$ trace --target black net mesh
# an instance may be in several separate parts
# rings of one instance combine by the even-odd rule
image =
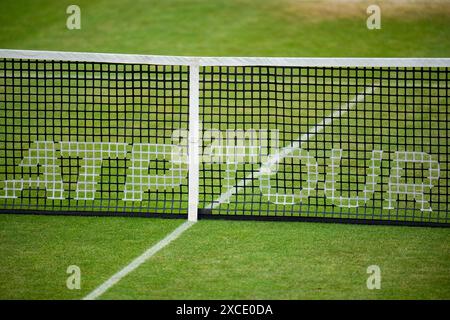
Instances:
[[[413,67],[409,68],[279,67],[219,67],[200,67],[200,100],[201,136],[199,209],[202,217],[235,217],[293,219],[297,218],[340,219],[351,221],[385,221],[448,225],[448,193],[449,68]],[[188,209],[188,176],[189,66],[51,61],[19,59],[0,59],[0,170],[0,208],[4,212],[30,212],[185,216]]]
[[[200,205],[205,215],[300,217],[334,218],[448,223],[448,193],[449,68],[383,68],[257,67],[204,67],[201,72],[200,104],[204,139],[202,152],[204,159],[200,171],[201,186]]]
[[[0,59],[0,120],[3,124],[0,128],[0,207],[4,209],[39,210],[66,212],[79,211],[89,213],[144,213],[185,214],[187,209],[187,164],[172,159],[173,153],[171,146],[174,142],[181,147],[183,142],[182,135],[188,128],[188,114],[189,75],[188,67],[100,63]]]

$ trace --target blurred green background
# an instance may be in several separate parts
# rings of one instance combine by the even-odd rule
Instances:
[[[450,55],[450,2],[433,0],[413,1],[395,0],[387,1],[253,0],[167,0],[162,1],[86,0],[22,0],[10,1],[2,0],[0,14],[0,47],[4,48],[153,54],[164,55],[237,56],[311,56],[412,57],[437,57]],[[66,25],[66,8],[71,4],[78,4],[81,10],[81,30],[67,30]],[[381,30],[368,30],[366,26],[367,6],[376,3],[381,7]]]

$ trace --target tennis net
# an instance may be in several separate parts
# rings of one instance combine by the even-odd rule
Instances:
[[[324,221],[448,226],[448,181],[449,83],[450,59],[353,59],[199,58],[0,50],[0,118],[4,124],[0,129],[0,207],[3,212],[25,212],[70,214],[150,216],[219,218]]]

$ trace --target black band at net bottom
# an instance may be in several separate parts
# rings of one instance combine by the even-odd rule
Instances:
[[[98,217],[131,217],[154,218],[183,219],[187,219],[188,215],[186,214],[168,214],[149,212],[130,212],[96,211],[59,211],[45,210],[5,209],[0,209],[0,214],[24,214],[33,215],[66,216],[75,216]]]
[[[384,220],[376,219],[358,219],[346,218],[316,217],[294,216],[266,216],[244,215],[235,215],[213,214],[210,209],[199,209],[198,214],[199,219],[225,220],[268,221],[290,222],[294,221],[298,222],[327,223],[354,224],[365,225],[403,226],[420,227],[439,227],[448,228],[449,224],[432,222],[412,221]]]
[[[447,228],[450,226],[444,223],[426,222],[404,221],[369,219],[335,218],[317,217],[293,216],[266,216],[244,215],[234,215],[212,214],[212,209],[198,209],[198,220],[225,220],[248,221],[298,222],[327,223],[370,225],[399,226],[424,227],[436,227]],[[102,212],[82,211],[69,211],[31,210],[0,209],[0,214],[17,214],[40,215],[61,216],[59,215],[72,216],[101,217],[132,217],[153,218],[176,219],[188,219],[188,214],[166,214],[147,212],[110,212],[106,211]]]

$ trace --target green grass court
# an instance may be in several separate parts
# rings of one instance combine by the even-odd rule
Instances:
[[[315,223],[206,221],[201,221],[172,244],[104,294],[103,299],[343,299],[448,299],[449,278],[448,233],[446,229],[319,224]],[[3,299],[23,298],[36,299],[80,299],[182,222],[178,220],[116,218],[23,216],[1,216],[2,257],[0,286]],[[384,270],[381,290],[366,290],[366,267],[376,262]],[[67,278],[66,267],[76,263],[82,270],[81,290],[67,290],[65,283]]]
[[[0,15],[0,48],[175,55],[222,56],[363,57],[450,57],[450,1],[400,4],[396,1],[378,1],[383,11],[381,30],[369,31],[365,25],[367,2],[332,5],[325,1],[248,1],[244,0],[206,1],[78,1],[82,15],[82,29],[69,31],[65,27],[67,1],[21,1],[3,3]],[[280,222],[201,221],[102,295],[101,299],[450,299],[450,234],[447,229]],[[185,221],[176,219],[156,219],[15,215],[0,215],[0,299],[80,299]],[[436,73],[434,79],[421,79],[432,83],[429,88],[419,89],[409,82],[402,82],[392,101],[384,101],[383,86],[398,84],[398,80],[383,80],[375,94],[363,91],[374,82],[352,83],[350,78],[344,91],[325,77],[325,83],[314,83],[316,79],[303,74],[300,82],[315,84],[315,91],[310,98],[325,101],[317,104],[293,103],[285,111],[293,120],[281,128],[274,125],[268,129],[282,129],[281,141],[290,141],[344,104],[363,94],[364,110],[351,110],[338,122],[341,127],[325,128],[308,146],[321,163],[319,175],[325,177],[330,155],[340,134],[352,133],[353,138],[344,145],[344,164],[365,171],[366,164],[353,159],[370,157],[370,151],[377,148],[387,152],[380,171],[382,178],[389,177],[390,163],[393,151],[408,151],[413,126],[428,138],[420,141],[427,153],[440,154],[441,167],[446,165],[447,140],[445,130],[435,125],[449,116],[435,107],[446,104],[448,93],[442,88],[448,79]],[[120,123],[126,114],[137,110],[142,105],[159,101],[136,101],[128,97],[120,101],[105,101],[98,96],[89,101],[93,108],[78,111],[88,117],[75,125],[82,127],[87,122]],[[165,108],[151,110],[147,119],[138,118],[127,124],[139,135],[144,130],[157,132],[155,128],[142,126],[141,120],[176,122],[180,127],[187,126],[187,118],[171,118],[189,102],[186,95],[171,97]],[[395,114],[396,132],[404,141],[391,139],[375,128],[390,110],[383,103],[397,103],[401,107],[415,102],[411,96],[431,93],[436,97],[424,102],[419,114],[407,107]],[[130,160],[110,160],[110,171],[102,173],[103,183],[114,175],[113,189],[104,190],[120,200]],[[258,184],[247,186],[247,197],[237,194],[230,199],[238,204],[223,205],[222,210],[254,210],[265,212],[276,209],[276,205],[245,203],[249,195],[259,195]],[[382,271],[382,290],[367,290],[367,266],[379,265]],[[70,265],[79,265],[82,273],[81,290],[68,290],[66,268]],[[230,123],[245,119],[245,111],[231,97],[226,116]],[[290,206],[288,210],[309,210],[319,216],[327,209],[322,190],[311,209],[301,205]],[[262,97],[253,97],[252,105],[259,108],[264,122],[270,122],[272,112],[277,106],[264,105]],[[175,205],[177,210],[186,210],[187,198],[177,193],[165,205]],[[39,128],[35,134],[44,138],[53,128],[33,120],[33,116],[21,114]],[[50,133],[70,141],[69,120],[59,120],[60,131]],[[72,195],[79,171],[66,171],[72,189],[64,191],[66,196]],[[55,120],[80,116],[62,108],[54,115]],[[111,116],[102,115],[95,107],[112,102]],[[161,206],[149,196],[138,211]],[[187,76],[177,69],[170,77],[177,86]],[[18,127],[12,132],[5,129],[9,123],[0,130],[1,137],[25,133]],[[56,200],[56,207],[73,208],[75,203],[68,200]],[[212,184],[203,187],[205,191],[220,195],[224,191]],[[440,207],[434,207],[434,215],[446,215],[446,203],[440,203]],[[436,190],[448,188],[448,178],[442,175]],[[278,90],[289,91],[293,86],[288,77]],[[326,103],[325,93],[340,98],[340,102]],[[201,195],[200,200],[205,206],[217,197]],[[79,208],[100,204],[93,200],[83,202]],[[220,116],[204,116],[211,124],[218,121]],[[213,107],[223,106],[220,99],[210,100]],[[382,195],[378,195],[373,206],[382,206]],[[108,203],[116,207],[125,206],[124,200]],[[30,209],[42,208],[43,202],[31,203]],[[117,91],[128,92],[117,79]],[[362,181],[344,181],[344,187],[348,187]],[[292,96],[292,100],[308,100],[308,96]],[[376,119],[362,123],[357,120],[368,116]],[[68,102],[51,93],[47,99],[62,99],[59,103]],[[11,116],[12,111],[0,110],[2,117]],[[210,179],[218,179],[218,171],[211,171]],[[417,209],[417,203],[410,202],[408,210]],[[239,171],[236,179],[245,178],[245,172]],[[167,139],[176,127],[163,133]],[[172,95],[172,90],[163,91],[161,95]],[[358,144],[363,133],[365,145]],[[383,213],[364,211],[366,215]],[[118,133],[110,130],[110,136],[115,137]],[[246,129],[241,123],[236,129]],[[295,183],[286,187],[298,188]]]

